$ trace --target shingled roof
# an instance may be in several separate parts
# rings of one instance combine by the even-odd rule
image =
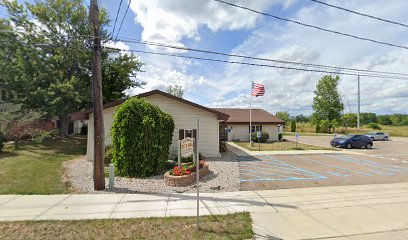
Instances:
[[[228,108],[212,108],[215,110],[221,112],[230,116],[227,121],[224,122],[228,123],[249,123],[250,119],[250,109]],[[252,123],[257,124],[257,123],[261,124],[265,124],[269,123],[274,124],[284,124],[284,121],[280,119],[272,114],[262,109],[252,109]]]
[[[218,120],[227,120],[229,116],[229,115],[211,108],[208,108],[204,106],[195,103],[175,96],[159,90],[153,90],[148,92],[147,92],[134,96],[135,97],[143,98],[144,97],[150,96],[156,94],[158,94],[172,99],[189,105],[203,110],[209,112],[216,114],[218,118]],[[85,120],[89,119],[89,114],[93,112],[92,109],[82,111],[71,114],[71,119],[74,120]],[[127,100],[128,99],[121,99],[103,105],[104,110],[105,109],[120,105],[121,104]]]

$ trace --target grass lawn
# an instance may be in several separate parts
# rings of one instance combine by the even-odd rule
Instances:
[[[252,239],[254,235],[251,224],[252,221],[249,212],[235,214],[214,216],[204,216],[200,218],[200,231],[196,232],[196,217],[177,217],[155,218],[124,219],[84,220],[68,221],[29,221],[7,222],[0,222],[0,239],[41,239]]]
[[[67,160],[70,160],[86,153],[86,137],[82,136],[77,136],[72,138],[53,140],[46,140],[42,143],[22,142],[18,150],[14,150],[13,145],[7,144],[3,153],[0,153],[0,194],[52,194],[65,193],[68,187],[63,184],[61,180],[63,173],[62,163]]]
[[[263,151],[274,151],[295,150],[336,150],[338,149],[328,148],[322,147],[304,144],[298,143],[296,148],[296,142],[286,141],[284,142],[264,143],[260,143],[260,150]],[[252,147],[249,147],[249,142],[233,142],[236,144],[249,150],[254,151],[258,151],[259,149],[258,143],[254,142]]]

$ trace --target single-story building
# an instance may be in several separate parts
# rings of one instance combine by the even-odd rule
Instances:
[[[229,115],[229,118],[220,124],[220,136],[222,136],[228,141],[249,141],[250,129],[250,109],[226,108],[212,108],[215,110],[223,113]],[[268,132],[269,136],[269,141],[274,141],[278,140],[278,134],[282,132],[282,128],[284,121],[278,118],[272,114],[262,109],[252,109],[252,132],[263,131]]]
[[[175,127],[173,135],[173,140],[170,149],[170,155],[177,155],[177,145],[180,137],[186,137],[192,135],[196,126],[196,118],[200,119],[200,132],[199,139],[200,143],[199,150],[205,157],[217,157],[220,155],[219,150],[219,128],[220,122],[226,121],[229,116],[222,112],[209,108],[203,106],[158,90],[154,90],[134,96],[146,99],[151,103],[158,106],[161,110],[173,116]],[[103,115],[104,119],[105,137],[105,145],[113,144],[110,132],[114,119],[113,117],[116,109],[126,100],[118,100],[104,105]],[[87,160],[92,160],[94,153],[94,138],[93,115],[92,110],[87,110],[75,114],[75,120],[83,119],[88,120]],[[180,136],[183,132],[184,136]]]

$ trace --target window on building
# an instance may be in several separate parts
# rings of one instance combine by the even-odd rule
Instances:
[[[262,125],[252,125],[252,132],[255,132],[262,131]]]
[[[193,130],[191,129],[185,129],[184,132],[184,138],[188,138],[186,137],[192,138],[193,136]]]

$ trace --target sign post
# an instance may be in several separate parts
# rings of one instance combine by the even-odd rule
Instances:
[[[299,135],[300,134],[296,133],[296,149],[297,147],[299,137]]]
[[[179,140],[178,143],[178,156],[177,154],[178,160],[178,167],[181,168],[181,140]]]
[[[198,232],[199,230],[199,180],[200,176],[199,171],[199,134],[199,119],[197,119],[196,122],[196,139],[195,143],[196,155],[196,163],[197,167],[196,170],[196,174],[197,184],[196,182],[197,188],[197,208],[196,227]]]
[[[257,133],[258,142],[258,146],[260,152],[260,143],[261,133],[259,130]]]

